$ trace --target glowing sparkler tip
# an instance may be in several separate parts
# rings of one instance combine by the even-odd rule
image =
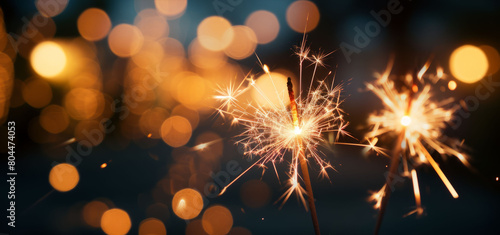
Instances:
[[[409,126],[411,123],[411,118],[407,115],[406,115],[402,117],[401,120],[401,124],[404,126]]]
[[[302,129],[297,126],[296,128],[295,126],[294,132],[296,135],[300,135],[302,133]]]
[[[269,73],[269,68],[265,63],[263,66],[263,69],[265,73]]]

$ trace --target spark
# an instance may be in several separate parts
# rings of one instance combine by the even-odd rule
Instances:
[[[102,165],[99,167],[103,169],[107,167],[107,163],[102,163],[104,164],[100,164]]]
[[[277,83],[267,65],[262,63],[261,59],[257,56],[258,61],[263,72],[268,75],[273,87],[273,94],[264,93],[250,74],[237,85],[231,81],[227,87],[219,86],[215,98],[221,102],[217,110],[224,118],[232,118],[234,123],[243,127],[243,132],[235,137],[235,143],[244,147],[244,155],[250,158],[257,157],[256,162],[221,190],[220,196],[237,180],[249,170],[255,166],[263,167],[267,164],[271,164],[279,180],[279,173],[276,169],[276,164],[286,162],[289,167],[285,174],[289,177],[286,181],[287,190],[278,201],[282,200],[284,204],[294,192],[306,207],[305,195],[306,191],[302,185],[304,175],[298,175],[301,164],[301,158],[304,158],[305,168],[312,163],[318,164],[320,170],[319,174],[327,177],[327,169],[335,169],[324,157],[324,153],[320,150],[320,146],[329,144],[323,137],[331,133],[336,133],[337,137],[348,134],[344,129],[348,124],[343,118],[344,112],[340,107],[342,101],[341,97],[342,85],[334,86],[334,76],[331,83],[326,81],[332,73],[328,73],[324,80],[315,79],[317,67],[324,67],[324,58],[332,53],[310,55],[310,50],[303,41],[299,50],[295,53],[299,58],[300,79],[302,79],[303,68],[303,62],[309,62],[315,67],[311,75],[311,84],[304,97],[298,96],[288,100],[282,98],[287,92],[287,84]],[[266,105],[256,104],[240,98],[242,94],[252,90],[265,99]],[[272,102],[268,95],[277,95],[279,102]],[[304,170],[302,166],[302,174],[304,174]]]
[[[408,89],[396,89],[395,82],[388,79],[390,72],[391,66],[375,81],[366,85],[383,103],[384,109],[377,111],[369,116],[368,123],[372,128],[365,138],[374,139],[386,134],[391,134],[400,136],[396,142],[389,174],[393,175],[387,179],[386,183],[380,191],[374,192],[368,200],[376,202],[374,208],[380,209],[378,227],[386,205],[390,192],[386,185],[399,176],[410,176],[409,170],[411,170],[411,176],[413,183],[417,209],[408,214],[416,213],[420,216],[423,212],[421,205],[416,168],[421,165],[428,164],[432,167],[453,197],[458,198],[459,196],[431,154],[435,152],[442,156],[454,156],[461,161],[464,165],[468,165],[467,156],[455,148],[441,141],[446,124],[451,121],[456,109],[451,107],[454,99],[450,98],[437,102],[431,90],[432,85],[425,82],[424,75],[430,65],[430,58],[417,74],[416,79],[410,74],[406,76],[405,82]],[[397,172],[398,166],[401,161],[403,165],[403,172]],[[431,79],[442,75],[426,76]],[[388,63],[392,66],[393,60]]]

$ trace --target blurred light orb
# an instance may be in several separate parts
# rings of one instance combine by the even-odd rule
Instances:
[[[36,73],[43,77],[48,78],[53,78],[60,74],[64,69],[67,63],[67,57],[62,47],[58,44],[54,42],[50,41],[45,41],[38,44],[33,50],[30,57],[31,64]]]
[[[174,19],[179,18],[183,14],[186,9],[187,5],[187,0],[155,0],[154,2],[156,7],[158,11],[165,15],[170,19]]]
[[[104,95],[100,91],[92,89],[80,88],[74,88],[69,91],[66,95],[64,99],[64,106],[69,115],[73,118],[77,120],[86,120],[94,118],[102,114],[104,107],[104,101],[105,103]]]
[[[408,127],[411,123],[411,118],[408,116],[406,115],[402,117],[401,120],[401,124],[406,127],[407,125]]]
[[[215,69],[220,68],[227,63],[227,56],[221,51],[214,51],[207,49],[201,45],[199,39],[194,39],[191,43],[188,49],[189,59],[196,67],[204,69]]]
[[[111,50],[114,54],[120,57],[129,57],[139,52],[143,45],[144,39],[142,32],[135,26],[127,24],[119,24],[112,29],[108,37],[108,43]]]
[[[136,17],[134,23],[141,31],[146,39],[156,40],[163,36],[167,36],[169,32],[169,26],[164,16],[160,14],[157,10],[153,9],[145,9],[140,11]]]
[[[204,19],[199,25],[197,29],[197,36],[200,43],[203,47],[209,50],[215,51],[219,51],[223,50],[229,46],[232,41],[234,36],[234,32],[231,23],[226,19],[222,17],[218,16],[211,16]]]
[[[220,206],[212,206],[205,211],[202,218],[202,224],[205,231],[210,235],[223,235],[227,234],[231,230],[233,223],[233,218],[231,213],[226,207]]]
[[[452,91],[456,89],[457,87],[457,83],[454,81],[450,81],[449,80],[448,85],[449,90],[453,90]]]
[[[82,216],[84,220],[88,225],[92,227],[99,228],[101,219],[104,212],[108,210],[110,208],[103,202],[99,201],[95,200],[97,201],[92,201],[86,204],[83,209],[82,214]]]
[[[96,8],[89,8],[82,13],[78,18],[77,23],[77,27],[79,32],[81,36],[87,40],[92,41],[97,41],[102,39],[107,36],[108,33],[111,28],[111,21],[109,17],[106,12],[100,9]]]
[[[255,51],[257,44],[257,38],[253,30],[246,26],[242,26],[233,26],[232,28],[234,35],[233,39],[226,49],[224,51],[226,55],[234,59],[240,60],[248,57],[252,55]]]
[[[49,174],[49,181],[52,187],[58,191],[62,192],[66,192],[71,190],[76,187],[79,181],[79,174],[77,170],[73,165],[65,163],[60,163],[62,164],[55,165],[51,170]]]
[[[292,3],[288,8],[286,12],[286,19],[289,26],[295,31],[301,33],[306,33],[312,31],[318,25],[320,17],[319,11],[316,5],[311,1],[300,0]]]
[[[198,216],[203,208],[203,200],[201,195],[198,191],[191,189],[187,188],[179,191],[175,194],[172,200],[172,208],[174,212],[179,218],[187,220],[193,219]]]
[[[123,210],[115,208],[116,209],[112,209],[108,210],[102,215],[101,220],[101,227],[104,232],[109,235],[124,235],[128,233],[131,227],[131,221],[129,216],[128,213]]]
[[[142,221],[139,227],[139,235],[166,235],[167,233],[165,226],[161,220],[154,218],[149,218]]]
[[[288,98],[288,93],[286,92],[287,76],[280,73],[274,72],[270,72],[270,75],[266,73],[257,78],[256,81],[255,88],[252,89],[252,98],[256,101],[258,105],[265,107],[270,107],[273,105],[279,106],[281,103],[281,101],[285,101],[290,98]],[[264,96],[260,94],[257,88],[264,94]],[[273,78],[271,80],[270,76]],[[264,97],[266,95],[267,99]]]
[[[70,122],[68,115],[63,107],[56,105],[51,105],[43,109],[40,115],[40,125],[48,132],[53,134],[57,134],[63,132],[69,125],[69,120]]]
[[[45,80],[41,79],[29,79],[25,84],[22,89],[22,95],[24,100],[31,106],[35,108],[41,108],[49,104],[52,99],[53,94],[52,93],[52,89],[50,85]]]
[[[488,45],[483,45],[479,47],[486,55],[488,59],[489,68],[487,74],[485,75],[492,75],[496,73],[500,68],[500,55],[498,51],[495,48]]]
[[[249,15],[245,22],[245,25],[251,28],[254,32],[257,38],[258,44],[266,44],[271,42],[276,39],[279,32],[280,26],[278,19],[272,12],[267,11],[263,10],[258,10],[260,11],[256,11]]]
[[[454,77],[461,81],[465,83],[473,83],[478,81],[482,79],[487,73],[489,64],[488,59],[485,53],[479,48],[475,46],[471,45],[464,45],[454,50],[450,57],[449,66],[450,66],[450,70]]]
[[[69,0],[56,0],[58,1],[50,0],[36,0],[35,5],[40,14],[46,17],[53,17],[58,15],[63,12],[67,5]]]
[[[172,116],[164,121],[161,126],[161,135],[164,142],[169,145],[173,147],[179,147],[185,145],[189,140],[192,134],[192,128],[190,122],[186,118],[179,116]]]
[[[207,98],[206,95],[207,89],[205,80],[201,77],[195,74],[187,73],[185,74],[187,75],[180,79],[177,85],[177,92],[176,96],[179,102],[184,105],[188,107],[196,107],[200,106],[202,101]]]

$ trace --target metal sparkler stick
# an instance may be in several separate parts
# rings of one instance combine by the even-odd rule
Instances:
[[[315,232],[316,235],[320,235],[320,230],[314,200],[313,192],[309,174],[307,160],[305,155],[302,141],[299,134],[297,135],[298,151],[298,156],[300,163],[302,173],[307,192],[308,198],[308,202]],[[293,85],[290,78],[288,78],[287,86],[288,88],[288,92],[290,100],[291,110],[294,128],[296,133],[300,133],[299,116],[296,101],[295,103],[295,98],[293,90]]]

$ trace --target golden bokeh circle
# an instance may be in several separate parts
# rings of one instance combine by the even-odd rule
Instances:
[[[149,218],[142,221],[139,227],[139,235],[166,235],[167,233],[165,226],[161,220],[154,218]]]
[[[65,163],[60,163],[62,164],[55,165],[51,170],[49,174],[49,181],[52,187],[57,190],[61,192],[66,192],[71,190],[76,187],[79,181],[79,174],[77,170],[73,165]]]
[[[231,230],[233,223],[233,218],[231,212],[225,207],[217,205],[218,206],[213,206],[207,209],[204,213],[202,219],[202,224],[205,231],[210,235],[223,235],[227,234]]]
[[[100,9],[96,8],[89,8],[83,12],[78,18],[77,23],[77,27],[79,32],[81,36],[87,40],[92,41],[97,41],[102,39],[107,36],[108,33],[111,28],[111,21],[109,17],[106,12]]]
[[[141,31],[135,26],[127,24],[119,24],[112,29],[108,37],[108,44],[110,48],[113,53],[120,57],[129,57],[139,52],[142,47],[144,40],[144,38]]]
[[[318,25],[320,17],[319,11],[316,5],[312,1],[300,0],[292,3],[288,8],[286,12],[286,19],[289,26],[295,31],[301,33],[306,33],[312,31]]]
[[[201,194],[197,191],[192,189],[186,188],[176,192],[172,200],[172,208],[174,212],[179,218],[187,220],[193,219],[197,217],[203,208],[203,200]]]
[[[488,70],[488,59],[485,53],[479,48],[475,46],[471,45],[464,45],[454,50],[450,57],[449,64],[452,75],[459,80],[465,83],[474,83],[482,79],[486,74]]]
[[[249,15],[245,22],[245,25],[251,28],[255,33],[259,44],[266,44],[271,42],[277,38],[280,29],[280,25],[277,17],[271,12],[263,10],[259,10],[254,12]]]
[[[32,52],[31,51],[30,60],[31,64],[36,73],[43,77],[48,78],[53,78],[59,75],[64,69],[67,63],[67,57],[65,52],[63,48],[58,44],[54,42],[50,41],[45,41],[36,45]]]
[[[101,227],[104,232],[109,235],[124,235],[128,233],[131,227],[131,221],[129,216],[128,213],[121,209],[114,208],[114,209],[107,210],[102,216],[101,219]]]
[[[179,147],[184,145],[188,142],[191,137],[192,133],[192,128],[190,122],[186,118],[179,116],[172,116],[164,121],[161,126],[161,135],[164,142],[169,145],[173,147]]]

